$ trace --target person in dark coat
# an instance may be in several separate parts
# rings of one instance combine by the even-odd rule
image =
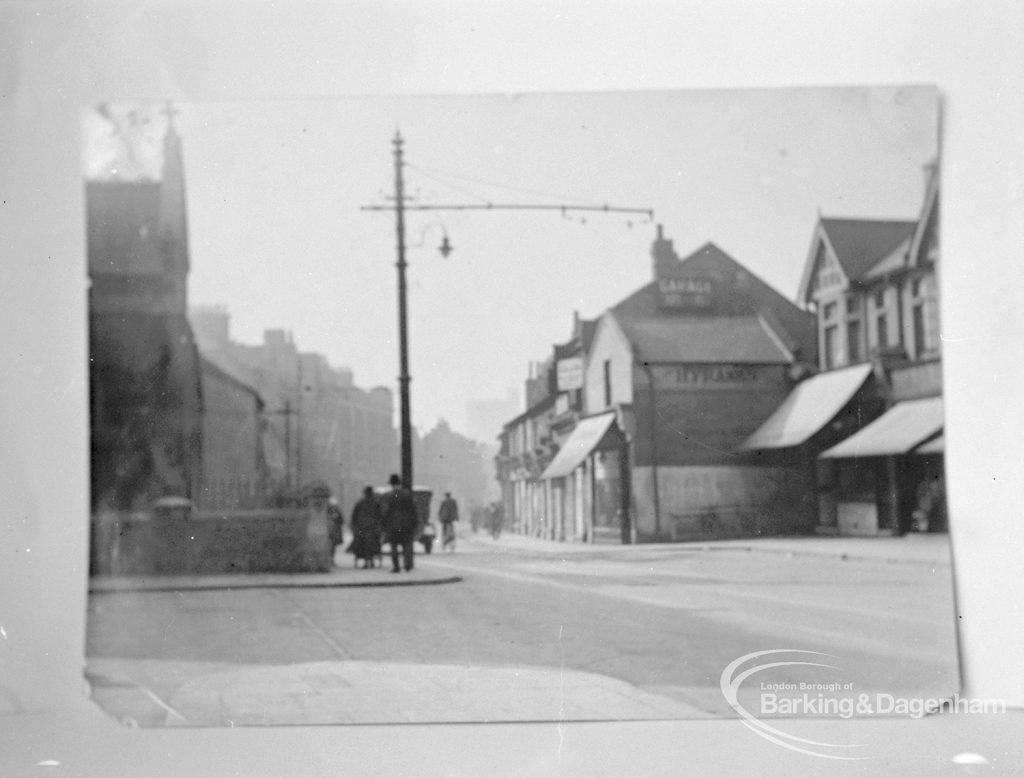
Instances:
[[[414,499],[411,490],[403,486],[400,477],[394,473],[389,480],[392,489],[384,499],[384,513],[383,522],[385,535],[390,546],[393,566],[392,573],[400,573],[399,552],[400,545],[405,571],[412,571],[414,564],[414,542],[419,521]]]
[[[445,497],[440,506],[439,511],[439,519],[442,525],[442,550],[447,549],[454,552],[456,538],[454,524],[459,519],[457,503],[450,492],[446,492]]]
[[[351,523],[353,538],[348,550],[353,554],[356,564],[364,559],[364,567],[374,567],[374,561],[381,553],[382,516],[380,506],[372,486],[365,486],[363,496],[355,505],[352,512]]]

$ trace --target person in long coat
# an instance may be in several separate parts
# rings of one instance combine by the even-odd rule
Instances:
[[[396,573],[400,572],[399,546],[400,548],[405,571],[412,571],[414,564],[414,543],[419,523],[419,519],[412,491],[403,485],[399,476],[395,474],[388,480],[393,490],[384,497],[384,531],[390,546],[393,567],[391,572]]]
[[[364,567],[373,567],[375,559],[381,555],[382,514],[379,502],[371,486],[365,486],[363,496],[354,506],[351,517],[351,525],[353,538],[348,550],[354,555],[356,564],[364,559]]]
[[[440,506],[439,511],[439,518],[442,525],[442,549],[455,550],[455,542],[456,538],[455,534],[454,523],[459,520],[458,506],[456,500],[452,497],[450,492],[446,492],[445,497]]]

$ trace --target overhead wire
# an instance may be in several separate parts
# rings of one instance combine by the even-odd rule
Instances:
[[[490,186],[511,191],[559,200],[570,200],[565,195],[527,188],[514,186],[486,180],[467,175],[423,167],[406,162],[406,166],[441,184],[457,189],[457,187],[449,182],[437,179],[433,176],[447,176],[486,186]],[[600,206],[600,202],[576,198],[576,204],[584,204],[592,206]],[[469,196],[479,196],[471,194],[463,190],[458,190]],[[488,201],[485,197],[484,202]]]
[[[416,167],[407,165],[409,167],[415,170],[425,177],[437,183],[450,188],[466,196],[484,203],[492,202],[489,198],[486,198],[461,187],[439,179]]]

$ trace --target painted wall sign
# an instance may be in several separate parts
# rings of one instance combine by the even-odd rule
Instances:
[[[784,369],[778,366],[745,365],[741,364],[696,364],[692,365],[665,366],[657,369],[655,380],[660,387],[687,388],[705,387],[712,388],[723,386],[736,387],[762,383],[782,384],[785,379]]]
[[[657,281],[659,306],[665,308],[709,308],[713,304],[715,288],[714,280],[708,277],[694,276],[662,276]]]

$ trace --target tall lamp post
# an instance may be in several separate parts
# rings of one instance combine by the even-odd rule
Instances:
[[[502,210],[559,210],[563,215],[569,211],[592,211],[608,213],[633,213],[646,215],[649,219],[653,219],[652,209],[611,207],[607,205],[597,206],[534,204],[496,204],[492,203],[462,204],[408,204],[405,199],[403,166],[403,139],[397,131],[392,141],[394,161],[394,205],[361,206],[362,211],[395,211],[396,221],[398,288],[400,368],[399,383],[400,398],[401,476],[404,487],[412,489],[413,485],[412,433],[409,386],[411,379],[408,367],[408,333],[407,310],[405,212],[410,210],[421,211]],[[439,251],[446,257],[452,250],[446,233]]]
[[[395,198],[397,252],[399,333],[400,369],[399,381],[400,399],[401,473],[403,485],[409,489],[413,489],[413,467],[411,417],[408,358],[407,300],[405,244],[403,160],[402,137],[397,131],[394,140]]]

